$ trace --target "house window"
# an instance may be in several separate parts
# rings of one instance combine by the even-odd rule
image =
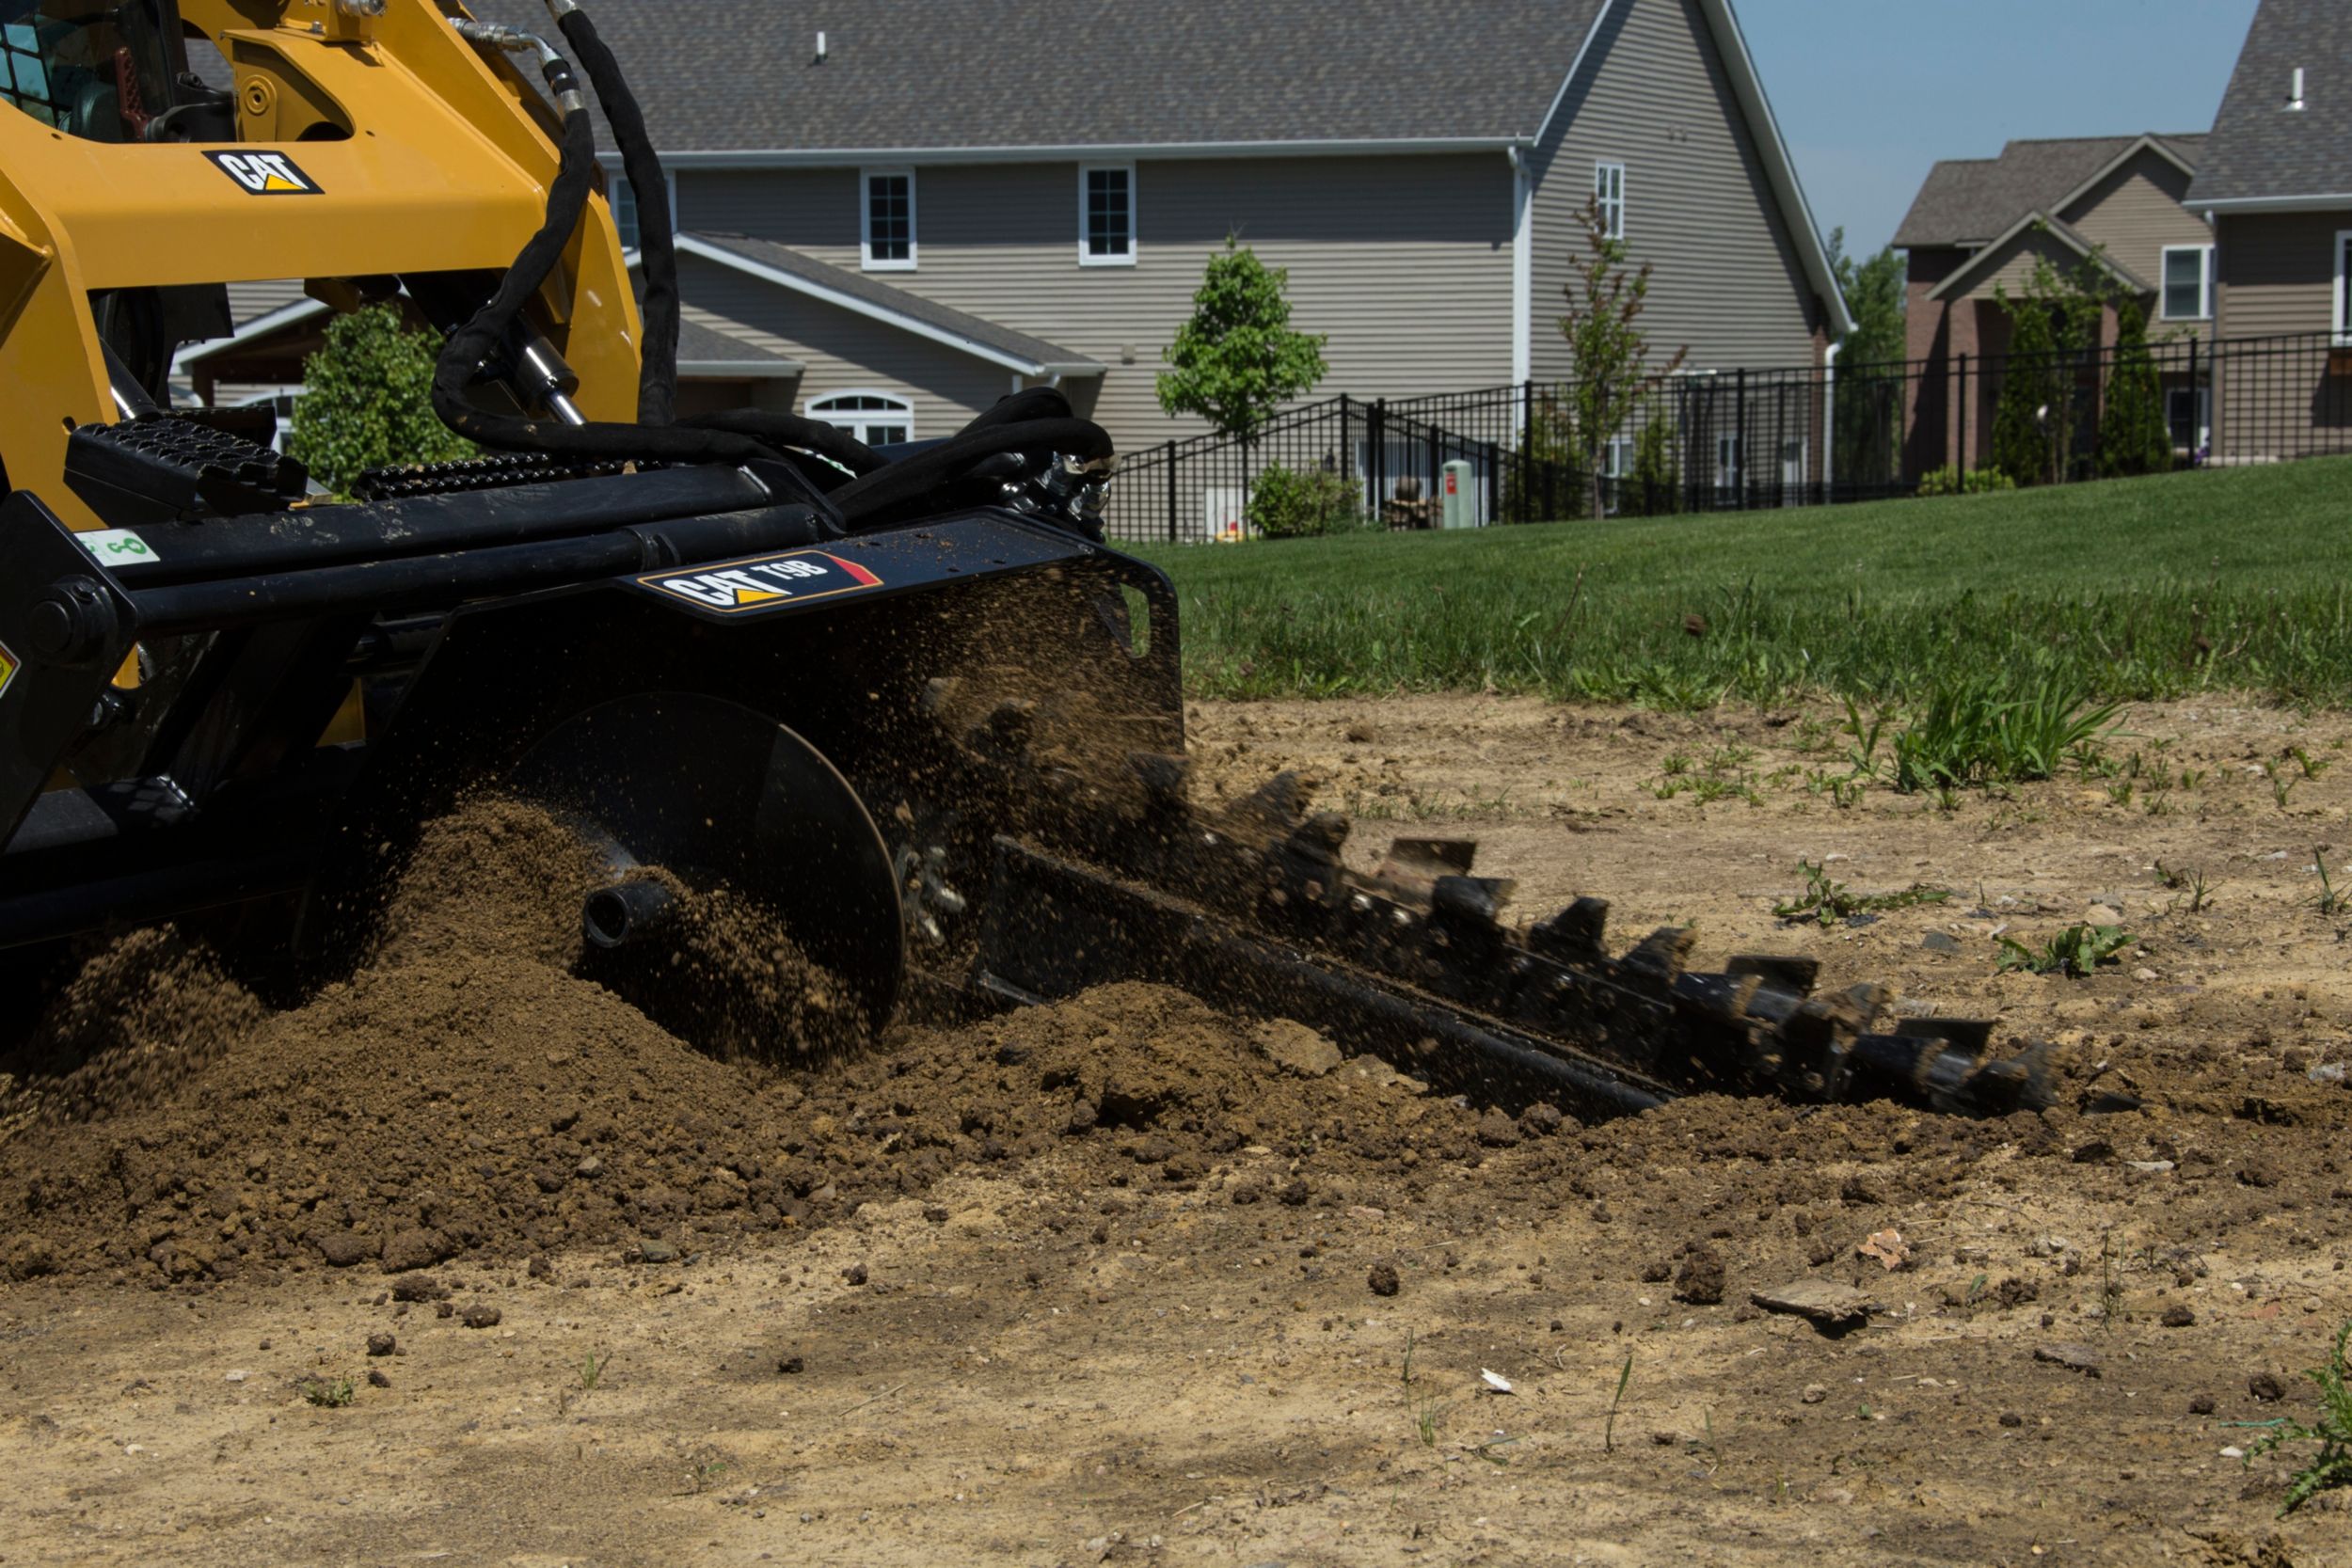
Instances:
[[[1136,176],[1133,165],[1081,166],[1079,188],[1080,211],[1079,262],[1084,265],[1133,265],[1136,259],[1135,212]]]
[[[1623,164],[1603,162],[1595,165],[1594,195],[1598,208],[1605,237],[1613,240],[1623,240],[1626,230],[1626,169]]]
[[[828,422],[869,446],[914,440],[913,408],[909,400],[891,394],[873,390],[849,390],[813,399],[806,404],[806,416]]]
[[[911,170],[865,170],[862,176],[864,198],[862,215],[862,265],[868,270],[913,270],[916,264],[914,177]]]
[[[2352,343],[2352,230],[2339,230],[2335,237],[2334,277],[2332,307],[2332,327],[2335,341],[2340,344]]]
[[[2166,410],[2170,441],[2176,451],[2193,454],[2210,448],[2210,388],[2180,386],[2167,388]]]
[[[2160,314],[2163,320],[2206,320],[2212,316],[2212,281],[2214,246],[2166,246],[2162,253],[2163,281]]]
[[[1717,436],[1716,444],[1717,453],[1715,478],[1716,490],[1727,492],[1739,489],[1742,483],[1742,439],[1738,434],[1724,434]]]
[[[643,243],[638,205],[633,187],[618,169],[607,168],[606,173],[606,193],[622,247],[625,251],[637,251]],[[675,194],[665,174],[664,180],[674,228],[675,216]]]

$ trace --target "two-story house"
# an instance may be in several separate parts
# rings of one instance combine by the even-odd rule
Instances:
[[[1154,379],[1212,255],[1234,238],[1286,273],[1295,326],[1327,336],[1326,393],[1405,397],[1560,377],[1570,369],[1557,323],[1589,201],[1655,277],[1645,324],[1662,352],[1688,345],[1687,371],[1813,365],[1848,323],[1825,254],[1728,0],[1470,0],[1438,10],[1399,0],[1031,1],[1016,7],[952,0],[607,0],[597,22],[634,85],[670,175],[687,318],[686,407],[758,402],[830,419],[870,439],[944,436],[1013,388],[1053,382],[1130,450],[1201,430],[1160,411]],[[300,332],[297,318],[182,356],[186,374],[264,382],[273,335]],[[546,24],[532,0],[480,0],[475,10],[520,25]]]
[[[2214,236],[2205,222],[2184,205],[2204,150],[2202,134],[2144,134],[2115,136],[2010,141],[1995,158],[1942,161],[1934,165],[1894,237],[1907,260],[1907,355],[1915,370],[1908,386],[1905,467],[1913,475],[1955,461],[1979,467],[1989,448],[1997,379],[1964,370],[2006,354],[2012,325],[2008,304],[2042,261],[2067,275],[2095,258],[2147,308],[2151,336],[2211,332],[2214,314]],[[2194,396],[2175,409],[2176,443],[2202,445]],[[2113,341],[2116,321],[2110,309],[2102,323],[2103,341]]]
[[[2352,9],[2334,0],[2263,0],[2249,28],[2185,202],[2188,209],[2212,220],[2217,249],[2216,326],[2225,353],[2217,373],[2217,454],[2248,462],[2296,451],[2342,450],[2352,436]]]

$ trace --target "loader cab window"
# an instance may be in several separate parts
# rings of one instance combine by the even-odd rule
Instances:
[[[807,417],[830,423],[870,447],[914,439],[912,405],[908,400],[885,393],[867,391],[849,391],[813,399],[807,404]]]
[[[107,142],[197,139],[219,130],[224,94],[181,82],[190,70],[176,0],[133,0],[128,4],[86,0],[0,0],[0,101],[50,127],[81,138]]]

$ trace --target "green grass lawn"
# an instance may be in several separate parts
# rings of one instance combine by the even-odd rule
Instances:
[[[2168,697],[2205,689],[2244,689],[2296,703],[2352,701],[2352,458],[2016,492],[1835,507],[1218,546],[1146,547],[1181,592],[1186,682],[1198,695],[1323,695],[1399,689],[1483,689],[1697,707],[1729,697],[1768,703],[1809,691],[1870,698],[1919,696],[1940,683],[2048,682],[2120,700]]]

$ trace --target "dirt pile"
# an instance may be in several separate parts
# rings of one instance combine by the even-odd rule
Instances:
[[[810,1056],[789,1071],[759,1059],[721,1060],[681,1043],[603,987],[575,976],[577,909],[595,864],[560,826],[519,807],[489,804],[436,826],[410,865],[369,962],[297,1008],[270,1016],[174,937],[148,932],[118,943],[77,981],[22,1089],[15,1130],[0,1146],[0,1271],[17,1276],[112,1268],[161,1282],[328,1266],[403,1271],[469,1254],[502,1256],[658,1240],[681,1247],[823,1222],[870,1196],[917,1192],[963,1164],[1060,1154],[1082,1179],[1192,1189],[1223,1154],[1258,1145],[1286,1156],[1280,1180],[1235,1190],[1235,1201],[1383,1201],[1422,1164],[1479,1158],[1497,1130],[1376,1062],[1350,1059],[1300,1025],[1242,1025],[1172,991],[1126,985],[961,1031],[906,1031],[865,1053]],[[806,962],[768,930],[724,961],[778,985]]]

